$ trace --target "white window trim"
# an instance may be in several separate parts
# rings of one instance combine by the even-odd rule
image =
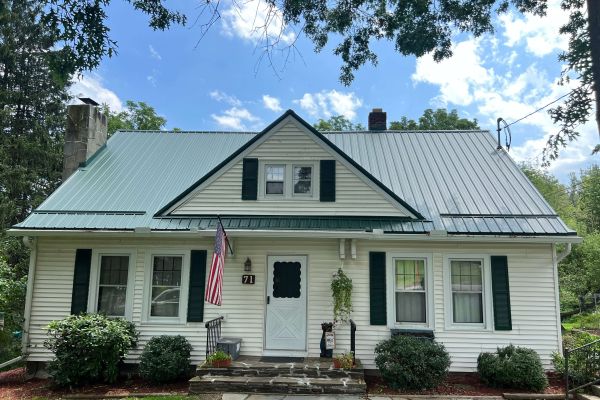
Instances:
[[[132,319],[133,300],[135,279],[135,266],[137,253],[135,249],[103,248],[92,250],[92,256],[90,272],[89,290],[88,299],[88,312],[93,313],[98,313],[97,306],[99,291],[100,265],[100,260],[102,256],[129,256],[127,287],[124,319],[131,321]]]
[[[435,330],[435,324],[434,292],[432,255],[428,253],[387,252],[386,268],[387,284],[386,290],[387,294],[387,315],[388,327],[392,329],[416,329]],[[425,267],[426,279],[425,283],[426,303],[426,323],[404,323],[396,322],[395,281],[395,259],[421,259],[425,261]]]
[[[187,320],[188,296],[189,287],[190,249],[153,248],[147,252],[145,259],[144,278],[144,290],[142,310],[142,322],[153,324],[185,324]],[[182,271],[180,295],[179,317],[156,317],[150,315],[151,308],[150,303],[151,299],[152,287],[153,256],[182,256]]]
[[[319,178],[320,174],[319,167],[320,163],[318,161],[296,160],[287,161],[279,160],[259,160],[258,189],[258,199],[265,201],[291,201],[319,201]],[[266,168],[268,165],[281,166],[285,166],[284,177],[284,191],[283,195],[279,194],[266,194]],[[311,167],[312,171],[311,194],[293,194],[293,169],[300,166]]]
[[[444,288],[445,322],[446,330],[479,331],[491,331],[493,328],[493,314],[490,260],[490,255],[486,254],[448,254],[444,256],[443,268]],[[451,260],[478,261],[482,261],[482,289],[483,311],[483,323],[454,323],[453,318],[453,308],[451,278]]]

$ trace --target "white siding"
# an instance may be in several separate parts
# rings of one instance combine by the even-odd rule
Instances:
[[[374,368],[373,351],[376,344],[389,336],[389,328],[382,326],[369,326],[369,288],[368,251],[426,252],[433,255],[435,318],[435,336],[450,352],[453,371],[472,371],[475,367],[478,354],[510,343],[533,348],[539,353],[546,367],[550,367],[551,354],[559,349],[560,333],[557,328],[557,315],[551,245],[438,244],[433,243],[357,241],[357,260],[345,260],[343,266],[354,282],[352,319],[357,323],[357,355],[368,368]],[[223,306],[219,308],[211,305],[205,305],[205,321],[220,315],[226,316],[222,335],[243,338],[242,354],[260,355],[263,348],[263,334],[267,255],[282,254],[308,255],[308,351],[310,356],[319,356],[320,324],[332,319],[332,304],[329,286],[333,272],[340,266],[338,241],[331,239],[267,239],[235,238],[235,256],[227,258],[224,277]],[[75,248],[136,248],[137,252],[133,312],[133,319],[141,333],[140,348],[152,335],[169,334],[184,334],[194,347],[193,360],[198,363],[204,358],[205,330],[203,323],[168,324],[142,323],[142,309],[146,252],[154,248],[207,249],[212,248],[212,240],[202,239],[187,240],[164,239],[61,239],[39,238],[38,257],[32,305],[30,360],[47,360],[52,356],[42,347],[45,336],[44,326],[52,320],[69,315]],[[444,257],[453,253],[508,255],[513,329],[507,332],[447,330],[445,326],[445,303],[442,273]],[[252,274],[256,275],[256,285],[241,285],[245,257],[252,259]],[[342,326],[337,331],[338,351],[349,350],[349,326]],[[131,359],[137,358],[139,350],[131,354]]]
[[[336,165],[336,202],[321,203],[318,198],[297,200],[273,200],[260,198],[256,201],[241,201],[242,161],[240,161],[210,183],[200,191],[194,194],[174,211],[173,214],[240,214],[247,215],[258,214],[281,215],[297,214],[312,215],[406,216],[384,195],[367,184],[352,171],[338,161]],[[288,123],[245,157],[256,158],[260,161],[279,162],[316,161],[333,158],[333,156],[293,123]],[[314,176],[313,186],[318,187],[318,176]]]

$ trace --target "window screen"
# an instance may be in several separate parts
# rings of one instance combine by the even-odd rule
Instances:
[[[273,268],[273,298],[299,298],[301,293],[301,264],[298,262],[275,262]]]

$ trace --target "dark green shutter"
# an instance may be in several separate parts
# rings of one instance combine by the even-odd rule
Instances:
[[[76,249],[75,262],[73,280],[72,295],[71,314],[77,314],[87,312],[90,274],[92,253],[92,249]]]
[[[242,195],[242,200],[257,200],[258,184],[258,159],[254,158],[243,158]]]
[[[507,256],[491,256],[492,291],[493,295],[494,323],[494,330],[512,330],[509,283]]]
[[[370,296],[370,325],[386,325],[387,314],[386,313],[386,252],[369,252],[369,274]]]
[[[188,296],[188,311],[187,322],[203,322],[205,283],[206,272],[207,250],[191,250],[190,267],[189,291]]]
[[[336,188],[336,175],[335,171],[336,167],[336,163],[335,160],[320,160],[320,202],[335,202]]]

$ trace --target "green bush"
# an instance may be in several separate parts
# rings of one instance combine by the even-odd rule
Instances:
[[[45,347],[54,352],[56,358],[49,364],[49,371],[58,386],[75,386],[98,381],[112,383],[117,379],[120,363],[129,350],[135,347],[137,342],[137,334],[133,323],[120,318],[111,318],[98,314],[81,314],[68,317],[62,320],[51,322],[47,327],[49,337],[44,343]]]
[[[548,381],[539,356],[534,350],[526,348],[510,345],[503,348],[498,348],[495,353],[484,352],[479,355],[477,367],[481,380],[486,384],[495,387],[502,387],[540,391],[548,386]]]
[[[188,341],[182,336],[158,336],[152,338],[146,345],[141,356],[139,368],[140,375],[145,379],[155,383],[160,383],[173,381],[189,376],[191,362],[190,358],[192,347]]]
[[[375,362],[385,382],[394,389],[427,389],[436,387],[441,384],[447,375],[450,364],[450,357],[443,345],[432,340],[407,336],[395,336],[378,344],[375,349]]]
[[[577,351],[572,353],[569,358],[569,374],[570,378],[575,385],[584,384],[599,378],[598,373],[600,369],[600,361],[596,358],[594,353],[600,353],[600,343],[589,346],[586,351]],[[581,331],[573,331],[563,336],[563,347],[566,349],[574,349],[598,340],[600,337]],[[553,356],[553,363],[556,371],[564,375],[565,371],[564,364],[564,357],[556,352]]]

